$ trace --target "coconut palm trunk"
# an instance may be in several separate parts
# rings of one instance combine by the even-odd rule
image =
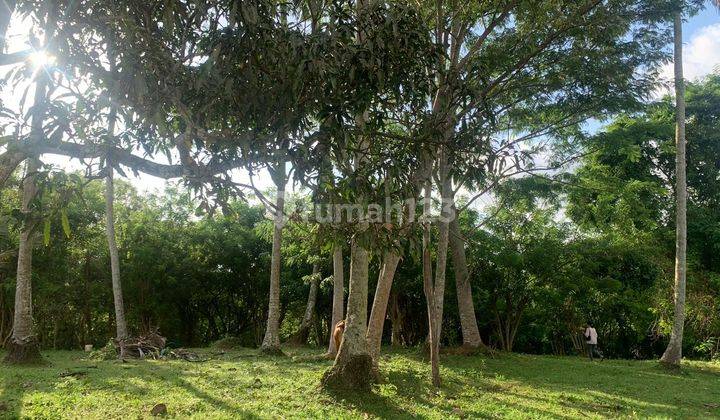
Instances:
[[[679,365],[682,357],[682,348],[685,313],[687,224],[686,218],[687,206],[686,163],[685,112],[685,93],[682,54],[682,14],[679,10],[674,16],[674,78],[676,102],[676,251],[674,297],[674,321],[669,343],[660,361],[672,365]]]

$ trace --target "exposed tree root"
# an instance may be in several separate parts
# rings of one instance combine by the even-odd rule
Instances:
[[[279,346],[265,346],[260,348],[260,354],[266,356],[285,356],[285,354]]]
[[[365,354],[347,356],[342,360],[338,361],[333,367],[324,374],[322,381],[322,387],[329,390],[349,390],[371,392],[372,384],[377,380],[373,366],[372,356]]]
[[[7,354],[4,359],[4,363],[14,365],[42,365],[47,364],[46,360],[42,358],[37,340],[33,338],[25,343],[18,343],[12,340],[11,339],[7,347]]]
[[[493,358],[497,355],[496,351],[490,347],[483,344],[477,346],[473,346],[466,344],[461,345],[463,346],[455,347],[451,347],[441,348],[441,354],[451,355],[472,356],[480,355],[487,356]]]

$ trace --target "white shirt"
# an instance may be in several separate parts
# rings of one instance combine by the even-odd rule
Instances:
[[[589,337],[587,340],[587,344],[593,344],[597,345],[597,333],[595,328],[591,327],[587,327],[585,331],[584,335]]]

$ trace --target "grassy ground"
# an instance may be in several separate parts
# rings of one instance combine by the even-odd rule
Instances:
[[[217,355],[205,362],[167,361],[137,361],[129,362],[84,360],[81,352],[44,352],[51,364],[45,367],[23,368],[0,367],[0,418],[148,418],[154,404],[166,403],[169,417],[206,419],[211,418],[358,418],[379,417],[402,418],[576,418],[615,417],[697,418],[720,417],[720,364],[687,361],[680,373],[669,373],[652,361],[617,361],[591,362],[582,358],[517,355],[501,355],[493,359],[476,356],[445,356],[442,362],[443,387],[438,393],[429,385],[427,364],[412,350],[387,353],[381,365],[384,382],[376,387],[372,395],[329,394],[317,389],[320,378],[331,362],[301,362],[288,357],[257,357],[255,350],[239,350]],[[288,349],[289,354],[311,354],[311,349]],[[211,350],[199,350],[209,355]]]

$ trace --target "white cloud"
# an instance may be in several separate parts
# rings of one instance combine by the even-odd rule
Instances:
[[[689,42],[685,43],[683,51],[683,67],[685,79],[695,81],[711,73],[719,68],[720,64],[720,23],[709,25],[701,28],[694,33]],[[673,63],[671,62],[663,66],[660,73],[662,80],[668,82],[672,82],[673,78]]]

